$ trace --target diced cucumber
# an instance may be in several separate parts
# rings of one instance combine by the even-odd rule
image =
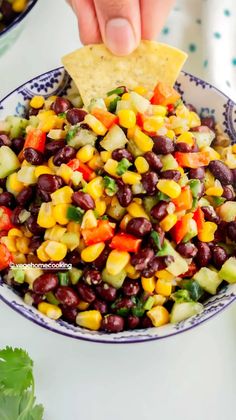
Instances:
[[[202,267],[193,277],[193,280],[197,281],[198,283],[202,288],[204,290],[209,293],[213,295],[215,295],[218,287],[222,281],[222,280],[219,276],[218,272],[212,270],[206,267]]]
[[[137,111],[137,112],[144,113],[146,112],[150,105],[150,101],[145,98],[137,93],[136,92],[132,92],[130,93],[131,99],[131,101],[133,105]]]
[[[8,116],[6,119],[6,120],[10,125],[10,137],[13,138],[19,137],[23,135],[25,131],[25,129],[29,123],[29,121],[23,118],[15,116]]]
[[[230,222],[235,220],[236,218],[236,202],[234,201],[227,201],[219,207],[217,209],[217,213],[222,220],[226,222]]]
[[[124,215],[125,215],[126,211],[127,210],[123,207],[117,202],[115,206],[109,205],[109,206],[106,213],[107,213],[107,215],[115,219],[116,220],[121,220]]]
[[[77,284],[80,279],[81,278],[83,274],[83,270],[77,269],[79,268],[72,267],[71,271],[70,269],[69,272],[69,276],[70,280],[73,285]]]
[[[53,292],[49,292],[47,293],[46,294],[46,300],[51,304],[55,305],[59,305],[60,303],[56,298]]]
[[[185,273],[188,269],[188,264],[186,260],[177,253],[171,244],[168,240],[165,240],[164,243],[163,248],[159,251],[157,255],[160,256],[172,256],[174,257],[174,261],[168,265],[169,266],[165,269],[172,274],[177,277],[180,275]]]
[[[96,134],[89,130],[78,127],[78,129],[76,135],[71,137],[69,135],[69,139],[67,136],[67,144],[76,149],[78,149],[88,144],[94,146],[97,138]]]
[[[158,197],[152,196],[145,196],[143,199],[143,205],[146,212],[150,217],[151,208],[152,209],[159,201]]]
[[[170,316],[170,322],[173,323],[177,323],[193,316],[203,311],[203,305],[197,302],[184,302],[182,303],[175,303],[173,306]]]
[[[144,153],[140,150],[132,139],[129,139],[127,148],[130,152],[135,158],[139,156],[142,156]]]
[[[19,181],[27,185],[29,185],[36,184],[37,180],[36,176],[35,175],[35,166],[24,166],[18,171],[17,176],[18,181]]]
[[[196,221],[192,219],[192,220],[189,221],[189,231],[185,236],[183,239],[183,241],[184,243],[189,241],[198,234],[198,231]]]
[[[220,272],[219,270],[219,275],[220,279],[227,281],[229,283],[236,283],[236,258],[234,257],[230,257],[222,266]]]
[[[18,158],[16,154],[10,149],[10,147],[4,145],[0,147],[0,179],[7,177],[9,175],[14,172],[20,167],[20,163]]]
[[[117,102],[116,111],[117,114],[120,110],[128,109],[131,110],[134,110],[134,107],[131,101],[129,100],[121,100]]]
[[[106,111],[107,111],[107,108],[103,99],[101,98],[92,98],[88,107],[88,111],[91,113],[93,109],[97,108],[102,109]]]
[[[128,141],[124,132],[118,125],[113,125],[106,135],[100,143],[100,144],[104,149],[108,151],[112,151],[118,148],[124,148],[126,143]]]
[[[215,137],[215,133],[211,130],[209,129],[205,132],[195,132],[193,133],[197,143],[197,145],[201,150],[201,148],[210,146]]]
[[[168,155],[163,155],[161,158],[162,166],[163,164],[162,171],[170,170],[173,170],[178,168],[178,164],[176,160],[172,154],[166,154]]]
[[[70,251],[72,251],[79,246],[80,240],[79,235],[73,232],[66,232],[62,237],[60,240],[60,242],[64,243]]]
[[[20,283],[20,284],[24,283],[25,279],[25,274],[24,270],[20,269],[13,269],[11,270],[10,270],[13,276],[15,282]]]
[[[105,268],[102,272],[102,277],[103,281],[116,288],[117,289],[121,288],[126,277],[126,272],[127,271],[123,270],[119,273],[116,275],[111,275]]]

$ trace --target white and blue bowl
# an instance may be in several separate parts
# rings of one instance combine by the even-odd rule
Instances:
[[[131,331],[126,331],[114,334],[108,334],[101,332],[91,331],[71,325],[62,320],[55,321],[50,319],[43,315],[33,307],[26,305],[20,297],[8,286],[0,280],[0,299],[17,312],[21,314],[31,321],[49,330],[70,337],[95,342],[120,344],[121,343],[136,343],[166,338],[186,331],[198,326],[202,323],[216,315],[226,308],[236,300],[236,284],[226,286],[215,296],[205,302],[203,312],[177,324],[170,324],[157,328],[142,329]],[[225,133],[231,138],[234,144],[236,141],[236,105],[226,96],[218,90],[209,84],[187,73],[182,73],[178,79],[176,86],[186,102],[194,105],[198,111],[207,115],[213,115],[222,128]],[[38,94],[42,95],[46,97],[53,95],[64,95],[74,93],[76,90],[70,78],[63,68],[58,68],[32,79],[12,92],[0,102],[0,121],[9,115],[14,115],[23,116],[28,106],[29,99]]]
[[[15,20],[2,31],[0,33],[0,56],[7,51],[19,36],[24,28],[27,18],[30,12],[36,4],[38,0],[29,0],[28,4],[25,10],[17,16]]]

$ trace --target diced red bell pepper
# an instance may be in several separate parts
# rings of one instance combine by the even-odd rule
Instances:
[[[83,176],[84,180],[88,182],[89,181],[94,178],[94,171],[85,164],[84,163],[79,161],[80,160],[75,158],[68,162],[67,164],[73,171],[77,171],[81,173]]]
[[[3,270],[9,267],[10,263],[13,262],[13,259],[11,254],[5,245],[0,243],[0,270]]]
[[[0,206],[0,232],[3,231],[8,232],[12,227],[13,229],[13,225],[11,222],[11,217],[12,211],[8,208],[4,206]]]
[[[110,244],[111,249],[116,249],[120,251],[132,252],[136,252],[139,250],[142,240],[132,235],[121,232],[114,236]]]
[[[166,106],[170,104],[175,104],[180,98],[180,94],[172,87],[163,82],[159,82],[155,88],[154,90],[154,94],[150,101],[153,104],[158,105],[162,105]]]
[[[185,186],[184,188],[183,186],[181,193],[177,198],[172,200],[175,205],[176,209],[176,211],[188,210],[192,208],[193,200],[192,194],[191,190],[189,186]]]
[[[194,213],[193,218],[196,222],[198,230],[198,232],[202,231],[204,227],[205,220],[204,215],[204,213],[200,207],[198,207],[196,211]]]
[[[186,167],[195,169],[204,166],[208,166],[210,162],[210,157],[209,153],[205,151],[206,152],[199,152],[189,153],[177,152],[176,151],[174,156],[178,163],[180,167]]]
[[[25,142],[24,145],[24,149],[28,148],[32,148],[38,151],[43,153],[45,151],[46,133],[41,130],[42,129],[37,128],[33,128],[31,129],[30,129],[26,136]]]
[[[176,243],[178,245],[189,231],[190,224],[190,220],[193,218],[193,214],[191,213],[187,213],[189,214],[186,214],[178,221],[177,222],[171,230],[171,234],[173,239]]]
[[[85,242],[86,246],[92,245],[100,242],[104,242],[110,240],[114,235],[114,227],[109,221],[105,220],[100,220],[97,227],[89,229],[83,229],[82,228],[81,233]]]
[[[144,114],[140,113],[137,113],[136,118],[136,122],[139,127],[143,129],[144,121],[145,123],[145,118],[146,118]]]
[[[191,262],[188,268],[187,272],[183,273],[184,274],[179,275],[179,277],[184,278],[190,278],[194,276],[194,275],[198,270],[196,264],[193,262]]]
[[[110,112],[100,108],[94,108],[91,113],[92,113],[92,115],[96,117],[105,127],[109,129],[112,125],[116,124],[120,121],[119,120],[118,116],[115,115]]]

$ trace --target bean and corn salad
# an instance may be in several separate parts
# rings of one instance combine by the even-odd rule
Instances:
[[[0,0],[0,33],[15,20],[15,18],[25,10],[27,6],[28,2],[28,0]]]
[[[193,106],[184,104],[176,90],[160,82],[152,93],[139,86],[131,92],[122,86],[108,93],[104,99],[94,99],[86,110],[69,98],[36,96],[31,99],[27,118],[10,116],[0,123],[0,269],[4,280],[23,296],[25,302],[38,308],[40,312],[55,320],[60,318],[91,330],[102,330],[108,333],[137,328],[160,327],[170,322],[176,323],[202,311],[204,300],[217,292],[222,283],[236,283],[236,204],[235,197],[236,175],[236,145],[223,146],[217,143],[214,118],[208,117],[200,118]],[[9,268],[10,263],[20,264],[62,262],[73,265],[70,270],[52,271],[29,266],[25,269]]]

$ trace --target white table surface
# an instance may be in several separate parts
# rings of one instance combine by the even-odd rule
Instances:
[[[45,420],[149,420],[153,419],[172,420],[235,420],[236,370],[236,305],[230,308],[216,318],[189,332],[172,338],[144,344],[126,345],[106,345],[81,342],[49,332],[31,323],[0,302],[0,348],[7,345],[23,347],[28,351],[35,363],[36,389],[38,401],[45,405]],[[32,77],[59,65],[61,56],[77,47],[79,43],[75,18],[63,0],[39,0],[39,4],[28,21],[28,26],[12,49],[0,58],[0,98]]]

